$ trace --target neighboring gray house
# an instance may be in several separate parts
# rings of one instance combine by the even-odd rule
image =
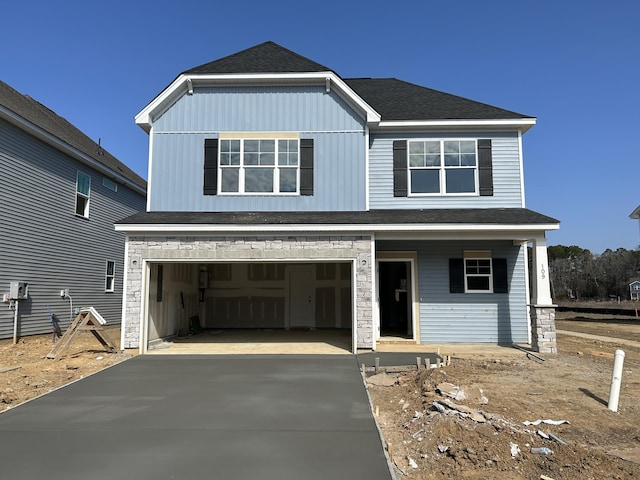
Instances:
[[[94,306],[109,323],[120,323],[122,316],[122,295],[125,247],[125,235],[114,231],[113,224],[117,220],[145,209],[146,182],[105,150],[60,116],[30,97],[22,94],[0,81],[0,222],[0,248],[2,255],[0,262],[0,299],[6,300],[0,306],[0,338],[52,332],[49,309],[65,328],[79,306]],[[6,301],[7,297],[15,296],[15,284],[28,286],[23,299]],[[67,288],[69,296],[63,298],[60,292]]]
[[[630,294],[630,299],[636,301],[640,300],[640,280],[635,280],[637,281],[634,281],[629,284]]]
[[[183,332],[189,319],[197,315],[204,328],[343,329],[351,333],[352,349],[375,349],[378,343],[392,338],[409,343],[475,342],[492,343],[530,342],[537,351],[555,352],[555,311],[549,287],[545,231],[559,229],[559,221],[525,208],[522,135],[537,122],[535,118],[391,78],[343,78],[330,69],[271,42],[267,42],[182,73],[136,116],[136,123],[150,135],[148,211],[118,221],[116,229],[127,234],[128,261],[122,345],[145,352],[151,342]],[[527,245],[533,251],[531,285],[529,285]]]

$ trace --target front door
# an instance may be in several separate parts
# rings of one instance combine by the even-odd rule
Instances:
[[[289,328],[315,328],[315,265],[295,265],[289,267]]]
[[[379,294],[380,316],[380,336],[387,337],[413,338],[413,332],[411,278],[411,263],[406,261],[379,261]]]

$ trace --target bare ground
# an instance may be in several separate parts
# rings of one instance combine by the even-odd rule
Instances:
[[[640,347],[622,346],[626,354],[618,414],[606,408],[611,378],[614,351],[621,347],[613,343],[586,339],[559,334],[558,339],[559,351],[558,355],[543,355],[545,362],[536,361],[519,352],[492,357],[481,355],[454,356],[449,366],[441,369],[394,375],[395,385],[391,387],[368,386],[386,447],[398,478],[432,479],[441,478],[481,479],[538,479],[542,478],[563,479],[621,479],[640,478],[640,464],[620,458],[635,450],[637,463],[640,452]],[[15,345],[9,340],[0,340],[0,412],[129,358],[132,353],[108,354],[89,333],[81,333],[61,360],[50,360],[45,357],[53,345],[50,335],[24,337]],[[640,341],[640,320],[607,318],[558,319],[558,329]],[[467,394],[467,400],[450,400],[481,413],[486,421],[481,423],[454,413],[442,414],[434,409],[433,402],[444,399],[436,387],[444,382],[460,386]],[[522,422],[538,419],[569,420],[564,425],[525,426]],[[569,444],[565,445],[541,437],[536,430],[553,434]],[[550,456],[530,453],[531,447],[544,447],[554,450]],[[109,337],[119,339],[119,327],[109,327]],[[512,457],[511,448],[520,451]]]
[[[454,357],[448,367],[398,375],[393,387],[369,386],[374,409],[379,411],[378,421],[398,477],[421,479],[459,478],[464,479],[541,479],[615,479],[640,478],[640,464],[620,458],[635,453],[636,462],[640,462],[640,354],[639,347],[621,347],[626,352],[618,414],[607,409],[614,351],[619,348],[616,344],[563,335],[558,335],[559,354],[543,355],[544,363],[528,358],[525,353],[495,357],[477,356]],[[640,320],[624,320],[624,324],[612,320],[582,319],[578,321],[559,319],[557,329],[636,340],[640,335]],[[461,387],[468,399],[453,402],[481,413],[486,421],[481,423],[455,413],[439,413],[432,403],[444,399],[437,387],[445,382]],[[567,420],[569,424],[526,426],[522,423],[539,419]],[[554,451],[550,456],[531,453],[533,447],[546,447]],[[540,436],[538,430],[556,435],[568,445]]]

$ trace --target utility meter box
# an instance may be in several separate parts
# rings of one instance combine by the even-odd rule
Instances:
[[[23,300],[28,298],[28,283],[24,282],[10,282],[10,290],[9,295],[11,300]]]

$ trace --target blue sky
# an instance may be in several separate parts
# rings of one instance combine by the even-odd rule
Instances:
[[[335,70],[342,77],[394,77],[536,117],[539,123],[523,136],[527,207],[561,220],[561,229],[548,235],[550,244],[579,245],[596,253],[620,247],[634,250],[640,243],[639,223],[627,217],[640,202],[640,81],[640,2],[628,0],[565,2],[542,0],[534,2],[494,1],[334,1],[249,1],[221,2],[193,0],[183,2],[115,0],[109,2],[0,0],[3,21],[0,31],[0,78],[18,91],[28,94],[71,122],[146,179],[148,138],[132,118],[182,71],[270,40]]]

